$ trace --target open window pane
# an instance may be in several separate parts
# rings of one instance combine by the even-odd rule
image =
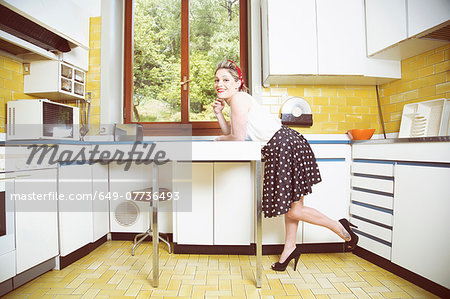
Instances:
[[[134,0],[134,27],[133,31],[134,37],[133,90],[133,121],[144,122],[181,122],[181,102],[180,85],[181,63],[181,0]]]
[[[190,106],[189,117],[189,121],[215,121],[216,119],[212,108],[212,104],[216,97],[216,94],[213,87],[215,69],[218,62],[223,59],[231,59],[239,63],[239,0],[190,0],[190,12],[189,16],[190,28],[190,48],[189,71],[190,80],[189,93],[189,102]]]

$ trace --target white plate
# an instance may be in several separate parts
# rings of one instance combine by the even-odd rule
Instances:
[[[289,97],[283,104],[281,109],[281,113],[284,114],[291,114],[296,117],[298,117],[303,114],[312,114],[312,112],[311,108],[309,104],[305,99],[297,97]]]

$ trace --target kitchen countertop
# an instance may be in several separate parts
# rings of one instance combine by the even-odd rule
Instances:
[[[392,138],[380,139],[360,140],[356,140],[350,142],[353,144],[381,144],[402,143],[427,142],[450,142],[450,136],[435,136],[431,137],[427,137],[407,138]]]
[[[304,135],[310,144],[381,144],[431,142],[450,142],[450,136],[416,137],[418,138],[375,138],[368,140],[352,140],[344,139],[339,136],[336,138],[335,134],[329,139],[324,137],[318,138],[314,135],[312,136]],[[39,140],[18,140],[0,141],[0,146],[18,146],[36,144],[50,144],[73,145],[121,145],[132,144],[136,141],[124,141],[100,140],[87,140],[83,141],[77,140],[45,140],[41,139]],[[193,144],[213,141],[213,138],[202,138],[200,139],[195,137],[187,139],[181,140],[177,138],[168,137],[164,138],[147,138],[139,142],[146,144],[172,142],[192,142]]]
[[[446,167],[450,166],[450,142],[449,138],[428,138],[415,138],[411,140],[410,138],[395,138],[383,140],[376,140],[360,141],[352,143],[352,159],[357,160],[361,159],[366,160],[379,160],[406,163],[426,163]]]
[[[120,141],[90,140],[85,141],[75,140],[59,140],[51,139],[47,140],[43,139],[37,140],[18,140],[0,141],[0,146],[15,146],[30,145],[34,144],[38,145],[49,144],[74,145],[122,145],[133,144],[137,141]],[[217,143],[218,141],[207,139],[188,139],[184,140],[176,139],[156,139],[152,140],[148,139],[149,140],[138,141],[139,142],[145,144],[157,143],[176,142],[192,142],[192,144],[213,142]],[[311,144],[349,144],[352,142],[349,140],[331,139],[324,139],[322,140],[307,140]],[[220,141],[226,143],[236,143],[237,141],[229,142],[231,141]],[[242,141],[241,142],[249,143],[252,141]]]

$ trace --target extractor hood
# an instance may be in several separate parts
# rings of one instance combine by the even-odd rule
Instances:
[[[428,39],[445,41],[450,42],[450,22],[448,22],[442,27],[440,27],[430,32],[427,32],[419,36],[418,38],[424,39]]]
[[[0,5],[0,30],[34,45],[47,51],[56,52],[70,52],[71,49],[68,41],[64,38],[58,35],[2,5]],[[21,51],[15,47],[10,45],[12,44],[6,41],[1,43],[0,46],[2,49],[15,55]]]

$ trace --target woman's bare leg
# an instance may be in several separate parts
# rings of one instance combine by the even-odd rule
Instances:
[[[285,243],[283,251],[280,257],[280,258],[279,262],[282,263],[286,260],[288,256],[292,253],[296,246],[296,239],[298,228],[299,221],[285,216]]]
[[[298,227],[298,222],[301,221],[325,227],[331,230],[344,240],[346,241],[350,241],[351,237],[345,229],[339,222],[328,217],[317,210],[303,205],[303,196],[300,200],[291,204],[291,209],[285,215],[285,228],[286,232],[285,245],[282,253],[280,257],[280,262],[284,262],[289,255],[293,250],[295,248],[297,231]]]

